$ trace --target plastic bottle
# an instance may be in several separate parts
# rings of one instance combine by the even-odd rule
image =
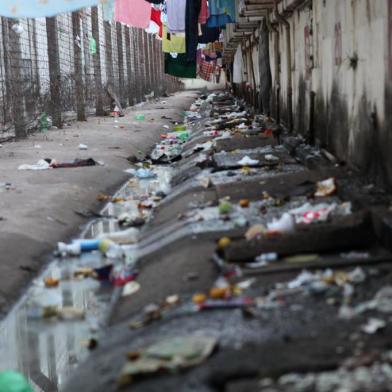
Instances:
[[[100,245],[100,240],[96,239],[84,239],[82,240],[76,240],[71,243],[72,244],[67,244],[60,242],[58,244],[58,249],[60,253],[63,253],[71,255],[79,255],[83,252],[90,252],[96,250],[98,250]]]
[[[121,258],[124,256],[124,252],[121,246],[108,239],[103,239],[102,241],[101,239],[99,246],[99,250],[109,258]]]
[[[101,234],[98,238],[102,240],[106,239],[114,242],[118,244],[133,244],[137,242],[139,237],[139,230],[134,228],[129,228],[129,229],[121,231]]]

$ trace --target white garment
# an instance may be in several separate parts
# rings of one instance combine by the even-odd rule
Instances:
[[[19,170],[46,170],[51,168],[49,163],[46,161],[42,159],[35,164],[29,165],[31,164],[24,164],[19,166],[18,169]]]
[[[237,48],[234,58],[233,67],[233,83],[242,83],[243,81],[243,72],[244,66],[241,48],[240,44]]]

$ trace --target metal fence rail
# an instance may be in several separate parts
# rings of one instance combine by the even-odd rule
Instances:
[[[101,7],[93,7],[76,12],[64,14],[51,18],[29,19],[14,20],[2,17],[0,23],[0,139],[12,137],[23,138],[33,130],[39,128],[39,119],[45,113],[51,116],[54,126],[61,127],[63,122],[72,118],[84,120],[88,114],[103,115],[113,102],[110,94],[116,95],[123,106],[133,105],[144,100],[146,95],[160,95],[181,89],[182,85],[178,79],[164,74],[164,68],[161,42],[142,30],[125,26],[118,23],[104,21]]]

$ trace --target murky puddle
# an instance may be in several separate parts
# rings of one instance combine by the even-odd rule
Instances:
[[[22,298],[0,324],[0,370],[16,370],[22,373],[29,379],[34,390],[41,392],[60,391],[74,368],[89,355],[88,346],[97,338],[100,330],[105,324],[105,320],[114,291],[112,285],[108,282],[103,283],[89,277],[80,279],[75,278],[75,270],[98,268],[106,265],[110,262],[99,252],[83,253],[80,257],[70,257],[53,260],[41,275],[33,283]],[[122,212],[137,213],[139,201],[145,201],[158,191],[168,194],[171,175],[171,168],[167,166],[155,166],[156,178],[140,180],[133,177],[116,193],[115,197],[124,199],[124,202],[116,203],[109,202],[101,212],[102,217],[90,223],[82,234],[80,238],[93,238],[101,234],[120,230],[117,218]],[[67,310],[61,317],[51,317],[42,310],[52,308]],[[46,288],[44,278],[48,276],[60,280],[58,287]],[[132,247],[128,247],[127,254],[132,253]],[[146,219],[152,210],[146,210]],[[112,263],[123,262],[118,260],[111,260]]]

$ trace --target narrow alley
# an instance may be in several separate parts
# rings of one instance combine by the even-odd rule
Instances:
[[[392,391],[392,164],[391,160],[392,0],[86,0],[31,3],[26,0],[6,0],[0,7],[0,164],[0,392],[150,391],[251,392],[373,392]]]

